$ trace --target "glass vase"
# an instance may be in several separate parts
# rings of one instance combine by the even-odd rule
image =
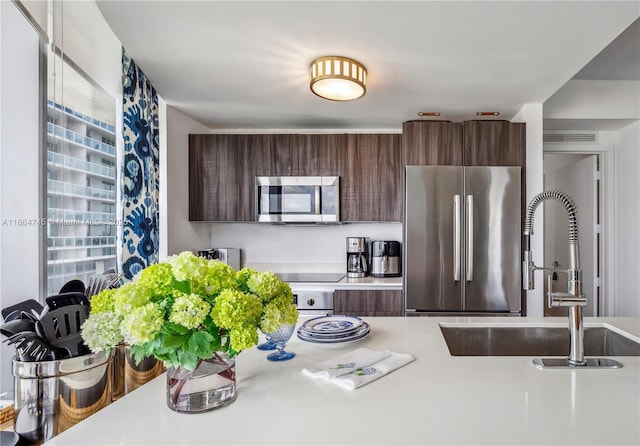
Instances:
[[[235,370],[235,358],[229,358],[227,354],[219,352],[207,360],[200,360],[193,372],[183,367],[168,367],[166,372],[167,380],[167,404],[169,408],[177,412],[186,413],[196,413],[208,411],[227,405],[234,401],[237,397]]]

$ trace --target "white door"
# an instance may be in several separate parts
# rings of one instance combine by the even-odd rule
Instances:
[[[582,289],[587,298],[587,305],[584,310],[584,316],[599,316],[601,294],[598,262],[600,241],[598,211],[599,213],[598,155],[572,154],[544,154],[544,190],[557,189],[569,195],[575,201],[578,217],[580,265],[582,272]],[[568,217],[565,209],[559,202],[548,200],[544,202],[545,266],[552,266],[557,261],[559,270],[565,270],[569,267],[568,248]],[[567,275],[560,272],[553,282],[553,290],[558,291],[567,291]],[[566,314],[566,309],[544,309],[544,315],[557,315]],[[545,279],[545,291],[548,284]]]

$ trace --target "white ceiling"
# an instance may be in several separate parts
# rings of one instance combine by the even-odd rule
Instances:
[[[475,119],[477,111],[498,111],[502,119],[511,119],[525,103],[542,103],[577,73],[583,79],[603,77],[599,67],[581,69],[640,16],[640,1],[307,1],[98,1],[98,7],[118,38],[166,102],[213,129],[354,129],[399,130],[403,121],[417,119],[420,111],[437,111],[447,120]],[[335,54],[359,59],[368,69],[367,96],[346,104],[323,100],[310,93],[308,85],[308,65],[316,57]],[[611,63],[607,60],[604,76],[611,76]],[[626,40],[637,45],[637,31]]]
[[[582,80],[633,80],[640,81],[640,19],[638,19],[625,30],[613,41],[573,77],[573,79]]]

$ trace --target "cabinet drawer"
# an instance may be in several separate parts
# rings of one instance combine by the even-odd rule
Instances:
[[[334,294],[334,314],[346,314],[358,316],[404,316],[403,299],[403,292],[400,290],[370,290],[336,290]]]

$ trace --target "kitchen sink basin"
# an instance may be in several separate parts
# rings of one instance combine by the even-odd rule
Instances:
[[[567,327],[501,326],[449,326],[441,324],[440,327],[450,352],[452,356],[567,356],[569,352],[569,331]],[[584,340],[584,356],[640,356],[640,344],[634,340],[605,327],[585,327]]]

